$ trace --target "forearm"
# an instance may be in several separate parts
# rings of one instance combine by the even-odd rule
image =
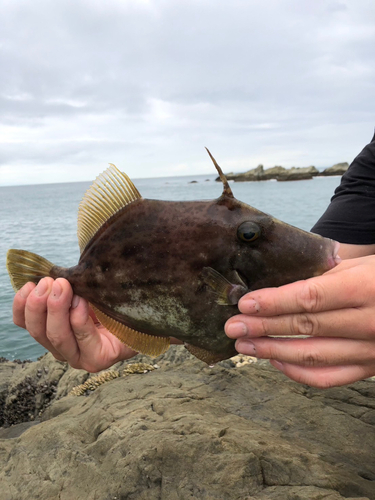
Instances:
[[[362,257],[375,254],[375,244],[369,245],[358,245],[348,244],[342,243],[340,246],[339,255],[343,261],[345,259],[350,259]]]

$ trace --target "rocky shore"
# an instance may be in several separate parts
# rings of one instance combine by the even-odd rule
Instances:
[[[255,168],[243,173],[238,173],[236,174],[232,172],[226,175],[227,179],[237,182],[259,181],[275,179],[276,181],[281,181],[304,180],[319,176],[332,176],[343,175],[349,167],[348,163],[345,162],[336,164],[322,171],[320,171],[313,166],[307,167],[299,167],[285,168],[281,166],[276,166],[265,170],[262,164]],[[215,181],[221,181],[218,176]]]
[[[141,356],[117,364],[107,372],[95,376],[69,367],[48,354],[36,362],[18,363],[0,360],[0,500],[80,500],[183,500],[187,499],[222,500],[375,500],[375,381],[368,380],[340,388],[320,390],[297,384],[287,379],[267,363],[240,356],[220,363],[212,368],[190,356],[183,348],[176,346],[156,360]]]

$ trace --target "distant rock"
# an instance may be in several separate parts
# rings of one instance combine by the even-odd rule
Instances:
[[[327,168],[318,175],[325,176],[336,176],[343,175],[347,170],[349,168],[349,164],[346,162],[342,162],[344,163],[339,163],[334,165],[331,167]]]
[[[236,174],[232,175],[230,180],[234,180],[236,182],[257,181],[262,180],[262,177],[264,173],[264,169],[263,165],[259,165],[254,169],[252,169],[242,174]]]
[[[4,425],[16,424],[0,430],[0,497],[5,500],[98,499],[159,500],[163,499],[228,500],[323,500],[375,500],[375,381],[365,381],[343,387],[320,390],[292,382],[265,362],[226,360],[211,368],[191,357],[185,349],[176,346],[154,361],[161,367],[148,372],[118,376],[81,396],[68,395],[73,387],[93,377],[84,371],[73,369],[46,354],[39,362],[16,366],[8,361],[0,365],[0,384]],[[131,360],[115,364],[112,370],[131,372],[132,363],[151,359],[142,355]]]
[[[275,166],[264,170],[261,181],[262,180],[267,180],[276,179],[287,171],[287,169],[281,166]]]
[[[199,183],[197,182],[199,181],[194,180],[192,181],[190,181],[189,184]]]
[[[303,167],[297,168],[293,167],[290,169],[286,169],[282,172],[276,177],[277,181],[283,181],[306,180],[311,179],[315,176],[319,174],[319,171],[313,166],[309,167]]]
[[[277,166],[266,169],[261,164],[255,168],[243,173],[235,174],[232,172],[226,175],[227,179],[237,182],[260,181],[275,179],[281,181],[309,179],[315,176],[319,175],[319,171],[314,166],[306,167],[293,167],[288,169],[281,166]],[[218,176],[215,181],[221,181]]]

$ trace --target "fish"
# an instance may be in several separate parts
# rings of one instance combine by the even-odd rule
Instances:
[[[78,264],[69,268],[57,266],[39,255],[24,250],[10,249],[7,254],[7,268],[13,288],[17,292],[28,280],[36,284],[45,276],[68,279],[75,294],[84,298],[89,302],[101,324],[126,345],[138,352],[155,357],[165,352],[169,347],[171,338],[178,338],[194,356],[210,365],[236,355],[235,341],[225,336],[224,325],[229,318],[239,313],[238,302],[248,292],[267,287],[276,287],[322,274],[331,269],[339,262],[337,242],[296,228],[236,199],[223,172],[208,149],[206,149],[219,174],[223,187],[222,196],[213,200],[191,201],[165,201],[143,198],[129,177],[112,164],[95,180],[82,199],[78,211],[78,238],[81,254]]]

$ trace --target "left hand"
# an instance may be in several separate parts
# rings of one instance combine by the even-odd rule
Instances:
[[[236,345],[237,352],[265,359],[270,359],[271,363],[289,377],[298,382],[321,388],[348,384],[375,375],[375,256],[368,256],[344,261],[333,269],[321,276],[275,288],[262,289],[249,293],[240,299],[239,308],[243,314],[232,317],[226,322],[225,331],[228,336],[237,340]],[[308,338],[286,338],[304,335]],[[278,336],[285,338],[272,338]]]
[[[37,286],[29,281],[15,296],[13,306],[13,320],[16,325],[28,330],[33,338],[52,353],[55,358],[61,361],[66,361],[74,368],[95,372],[108,368],[118,361],[130,358],[138,354],[125,345],[100,324],[97,320],[94,313],[86,300],[73,295],[73,291],[68,281],[62,278],[55,280],[47,276],[41,280]]]

